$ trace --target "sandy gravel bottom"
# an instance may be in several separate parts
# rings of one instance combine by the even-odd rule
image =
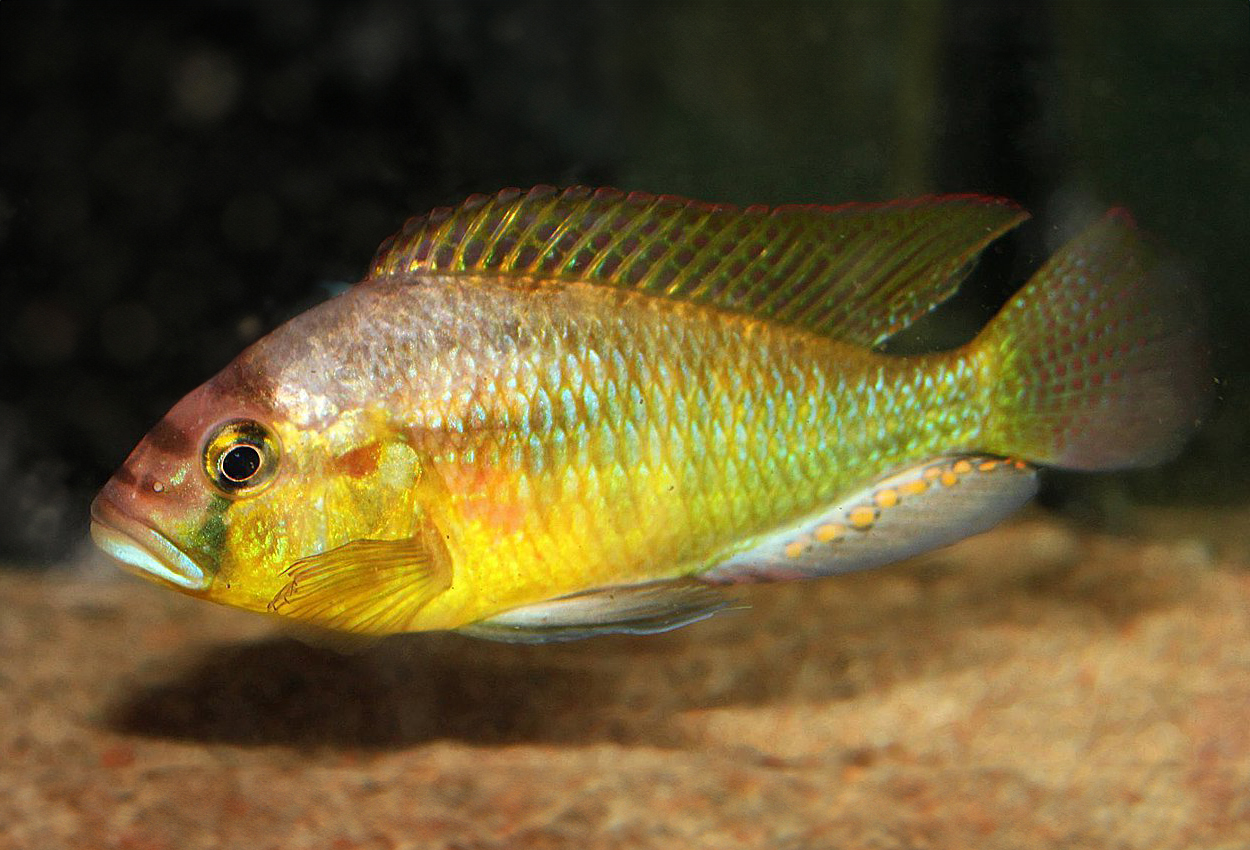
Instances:
[[[0,572],[0,848],[186,848],[545,848],[1118,848],[1250,848],[1250,544],[1250,514],[1173,511],[1151,515],[1137,538],[1085,533],[1040,515],[897,568],[830,581],[735,590],[749,607],[667,635],[529,648],[493,644],[452,635],[407,636],[345,656],[293,640],[262,618],[197,602],[97,565],[39,576]]]

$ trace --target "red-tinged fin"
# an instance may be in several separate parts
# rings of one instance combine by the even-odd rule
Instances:
[[[1115,209],[1067,245],[1044,265],[990,324],[976,344],[988,346],[995,375],[994,401],[987,431],[987,448],[1054,466],[1090,470],[1150,465],[1172,456],[1192,432],[1205,408],[1209,387],[1199,298],[1151,255],[1127,214]]]
[[[528,191],[508,190],[491,197],[475,196],[456,209],[440,209],[412,221],[381,247],[368,277],[416,277],[427,274],[498,275],[610,285],[742,313],[865,346],[876,346],[951,296],[984,246],[1028,217],[1009,201],[971,196],[943,196],[876,204],[744,208],[607,189],[537,187]]]

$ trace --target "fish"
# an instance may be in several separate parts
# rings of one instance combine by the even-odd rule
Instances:
[[[1113,209],[1053,254],[969,343],[947,350],[901,356],[887,343],[954,294],[987,246],[1029,217],[1015,202],[971,194],[875,203],[741,207],[622,190],[543,187],[481,195],[410,220],[380,247],[364,280],[274,329],[174,406],[140,442],[91,504],[92,539],[125,568],[186,594],[347,637],[448,630],[496,640],[535,644],[615,633],[648,635],[699,621],[726,607],[730,584],[818,578],[882,566],[990,529],[1034,496],[1040,469],[1105,470],[1152,465],[1175,455],[1201,419],[1208,383],[1202,326],[1192,291],[1151,250],[1126,211]]]

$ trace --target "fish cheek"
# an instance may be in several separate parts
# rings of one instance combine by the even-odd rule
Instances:
[[[220,567],[208,595],[221,603],[262,611],[289,579],[282,573],[293,563],[360,540],[403,540],[412,536],[422,513],[422,465],[414,449],[404,440],[386,440],[368,443],[338,456],[324,455],[332,462],[294,470],[254,497],[215,500],[196,533],[203,551]]]
[[[226,528],[225,515],[230,506],[230,500],[213,494],[199,524],[190,535],[189,545],[190,555],[209,573],[215,575],[218,570],[226,540]]]
[[[291,520],[281,508],[291,500],[281,491],[274,488],[252,498],[236,500],[221,499],[224,505],[216,505],[201,527],[201,537],[206,547],[212,546],[217,570],[208,595],[216,601],[253,610],[263,610],[282,583],[281,572],[288,564],[302,555],[298,542],[291,539]]]

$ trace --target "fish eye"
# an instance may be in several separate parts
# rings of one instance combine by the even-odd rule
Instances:
[[[236,497],[250,496],[258,492],[273,479],[279,461],[279,444],[273,432],[263,424],[252,420],[238,419],[219,424],[209,435],[203,451],[204,472],[217,489],[227,496]]]

